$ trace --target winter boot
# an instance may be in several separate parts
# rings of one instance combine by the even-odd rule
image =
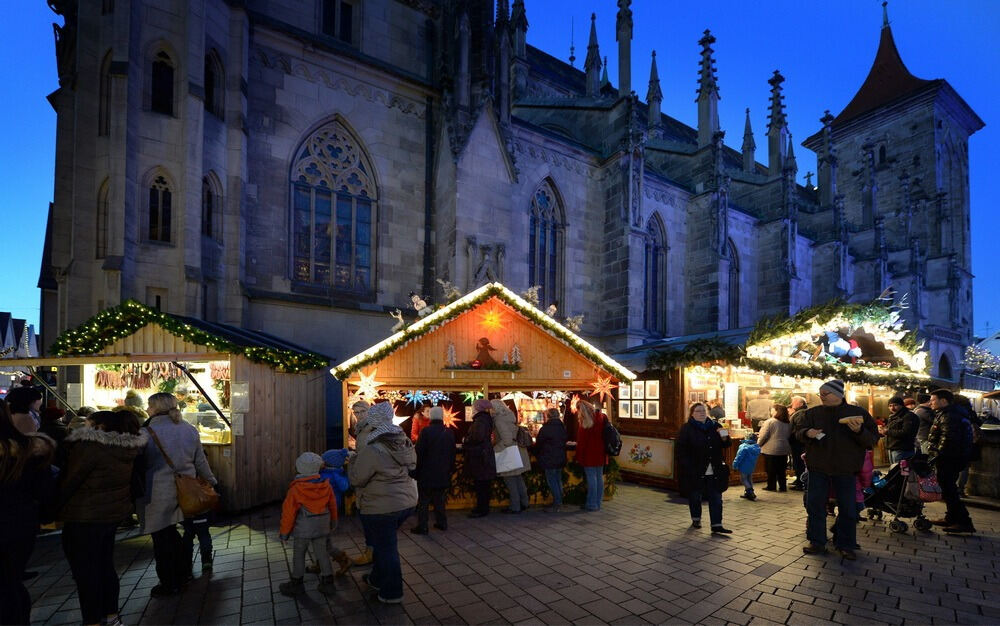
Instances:
[[[318,584],[317,590],[325,595],[329,595],[336,592],[336,586],[334,581],[334,577],[331,575],[329,576],[321,576],[319,586]]]
[[[279,592],[284,595],[292,597],[303,594],[305,590],[303,580],[302,578],[295,578],[293,577],[287,582],[279,584]]]
[[[367,565],[371,563],[373,559],[373,551],[370,546],[366,546],[366,550],[360,555],[356,558],[352,559],[352,563],[357,566]]]
[[[335,575],[340,576],[345,575],[352,564],[351,560],[345,553],[341,553],[335,560],[341,566],[335,573]]]

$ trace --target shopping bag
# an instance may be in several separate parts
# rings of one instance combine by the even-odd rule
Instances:
[[[495,453],[496,466],[496,470],[498,474],[523,468],[523,463],[518,446],[513,445]]]
[[[935,475],[930,475],[923,478],[918,477],[918,483],[919,487],[920,499],[925,502],[934,502],[942,500],[942,491]]]

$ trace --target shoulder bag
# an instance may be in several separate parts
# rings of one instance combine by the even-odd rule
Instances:
[[[185,517],[192,517],[203,514],[217,508],[219,503],[219,495],[208,481],[200,477],[183,475],[178,473],[172,461],[166,452],[152,427],[147,427],[155,443],[168,465],[174,472],[174,476],[178,503]]]

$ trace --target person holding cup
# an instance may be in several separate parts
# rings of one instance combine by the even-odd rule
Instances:
[[[701,528],[702,500],[708,501],[712,534],[729,534],[733,531],[724,527],[722,521],[722,499],[719,481],[728,481],[728,471],[722,459],[722,449],[731,446],[731,441],[728,431],[717,422],[709,418],[707,406],[697,401],[689,408],[689,419],[681,428],[675,444],[675,454],[680,472],[681,491],[687,494],[692,522],[691,527],[697,529]]]

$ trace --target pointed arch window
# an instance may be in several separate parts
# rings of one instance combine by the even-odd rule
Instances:
[[[203,178],[201,200],[201,231],[203,235],[217,240],[221,240],[221,212],[222,204],[221,189],[213,173]]]
[[[734,243],[730,239],[727,244],[727,249],[729,260],[729,266],[727,292],[728,300],[728,329],[740,328],[740,267],[739,258]]]
[[[110,128],[111,86],[111,72],[110,72],[112,57],[110,50],[105,56],[102,62],[100,70],[99,89],[98,136],[109,136]]]
[[[107,256],[108,238],[109,200],[109,181],[106,179],[101,185],[98,192],[95,219],[95,259],[103,259]]]
[[[156,53],[151,66],[150,101],[150,109],[154,112],[170,115],[174,114],[174,85],[175,67],[171,57],[163,50]]]
[[[372,166],[366,153],[358,142],[340,122],[334,121],[315,130],[298,149],[291,171],[292,213],[292,278],[297,282],[331,286],[334,290],[356,294],[370,294],[373,290],[375,235],[377,220],[377,189]]]
[[[148,189],[148,240],[169,243],[171,239],[171,226],[172,192],[168,182],[163,175],[157,175],[153,180]]]
[[[533,194],[530,208],[528,262],[529,285],[539,287],[539,301],[544,306],[563,300],[563,267],[565,222],[561,203],[550,181],[545,181]]]
[[[224,88],[225,82],[223,66],[215,50],[211,50],[205,57],[204,66],[204,109],[219,118],[224,117]]]
[[[664,334],[666,325],[666,289],[665,285],[666,269],[666,240],[665,231],[659,217],[654,215],[647,224],[644,250],[644,327],[646,331],[656,334]]]

